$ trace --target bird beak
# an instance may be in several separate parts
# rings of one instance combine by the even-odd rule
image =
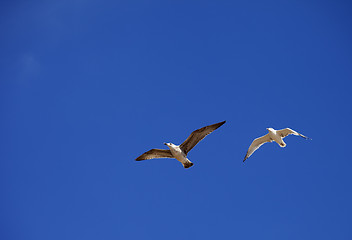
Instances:
[[[167,145],[167,143],[162,143],[165,145]]]

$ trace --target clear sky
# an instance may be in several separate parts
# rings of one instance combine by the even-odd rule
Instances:
[[[352,116],[352,5],[347,1],[110,1],[87,0],[32,1],[0,1],[0,239],[8,240],[117,239],[203,239],[320,239],[352,239],[352,159],[349,152]],[[187,155],[195,166],[185,170],[177,160],[165,159],[136,162],[135,157],[152,148],[166,148],[162,142],[182,143],[193,130],[224,120],[228,122],[201,142]],[[243,164],[242,159],[253,139],[266,134],[268,126],[277,129],[290,127],[314,139],[310,141],[292,135],[286,138],[287,148],[281,148],[276,144],[265,144]]]

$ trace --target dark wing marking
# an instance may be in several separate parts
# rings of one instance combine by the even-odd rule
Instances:
[[[272,140],[269,136],[268,134],[267,134],[263,136],[255,139],[250,146],[243,161],[243,162],[248,158],[262,145],[267,142],[271,142]]]
[[[190,136],[180,145],[180,147],[185,154],[186,154],[197,144],[209,134],[224,124],[227,121],[223,121],[223,122],[218,123],[201,128],[192,132]]]
[[[136,157],[136,161],[146,160],[156,158],[174,158],[170,150],[158,149],[151,149],[143,154],[137,158]]]

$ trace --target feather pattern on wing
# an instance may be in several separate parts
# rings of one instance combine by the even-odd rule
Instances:
[[[160,149],[151,149],[143,154],[137,158],[136,157],[136,161],[146,160],[150,159],[159,158],[174,158],[170,150]]]
[[[191,134],[180,146],[180,147],[185,154],[186,154],[203,139],[209,134],[224,124],[227,121],[223,121],[223,122],[218,123],[207,126],[204,127],[194,131]]]

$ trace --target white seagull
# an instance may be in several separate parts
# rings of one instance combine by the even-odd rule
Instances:
[[[197,144],[209,134],[224,124],[226,121],[221,122],[201,128],[192,132],[190,136],[180,145],[176,145],[172,143],[163,143],[170,148],[169,150],[161,149],[152,149],[146,152],[137,158],[136,161],[146,160],[156,158],[175,158],[183,164],[184,168],[188,168],[194,165],[187,157],[188,152]]]
[[[243,161],[243,162],[248,158],[261,146],[265,143],[274,141],[279,144],[280,147],[286,147],[286,143],[282,139],[291,134],[298,136],[300,136],[306,139],[311,139],[289,128],[287,128],[279,130],[275,130],[272,128],[265,128],[268,130],[268,134],[265,135],[261,137],[255,139],[250,146]]]

